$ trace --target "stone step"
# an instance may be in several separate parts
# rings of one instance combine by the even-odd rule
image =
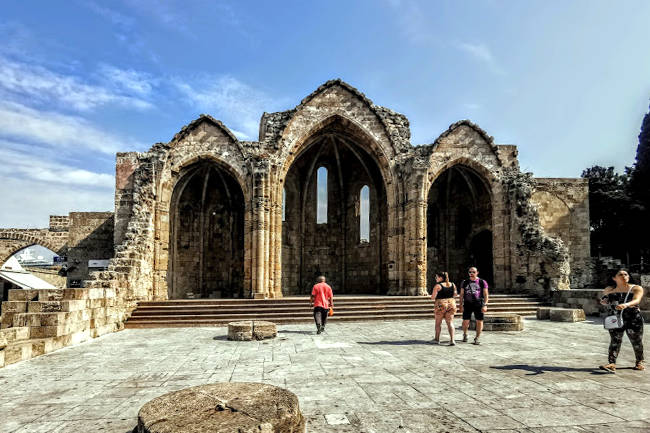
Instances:
[[[10,344],[27,340],[30,338],[30,327],[11,327],[9,328],[0,329],[0,335],[6,339],[7,344]]]
[[[213,320],[177,321],[168,320],[164,321],[142,321],[134,322],[128,321],[125,325],[125,329],[154,328],[177,327],[210,327],[227,326],[228,323],[238,319],[211,319]],[[412,313],[408,314],[391,314],[368,316],[341,316],[335,315],[329,318],[328,322],[334,321],[336,322],[340,321],[363,322],[371,320],[412,320],[410,319],[428,320],[432,320],[432,314],[428,313]],[[314,317],[271,317],[258,317],[257,320],[261,320],[270,321],[279,324],[312,323]],[[521,311],[519,314],[523,316],[535,316],[535,310]],[[240,320],[250,320],[250,318],[243,318]]]
[[[161,307],[140,307],[132,313],[131,318],[143,316],[172,314],[177,315],[229,314],[242,314],[251,312],[251,308],[247,308],[240,306],[182,306],[178,307],[174,306],[165,306]],[[368,305],[349,305],[336,303],[336,311],[352,311],[371,310],[375,311],[382,310],[393,310],[410,309],[416,311],[424,310],[429,311],[433,311],[434,306],[432,302],[420,304],[410,304],[404,303]],[[305,303],[298,305],[286,305],[288,306],[274,305],[265,306],[255,309],[261,314],[284,313],[298,313],[311,312],[311,308]],[[542,303],[524,302],[490,303],[490,310],[497,309],[501,310],[506,309],[519,309],[523,308],[529,310],[542,306]]]

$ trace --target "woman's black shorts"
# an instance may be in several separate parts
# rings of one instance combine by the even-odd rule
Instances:
[[[463,320],[470,320],[473,312],[476,320],[484,320],[484,313],[481,311],[482,307],[481,303],[477,302],[472,303],[464,303],[463,308]]]

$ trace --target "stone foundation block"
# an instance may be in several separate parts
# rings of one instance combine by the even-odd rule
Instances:
[[[152,400],[144,405],[138,413],[137,433],[155,433],[172,432],[176,433],[205,432],[236,433],[305,433],[305,420],[300,411],[297,396],[286,389],[259,383],[218,383],[189,388],[163,395]]]
[[[70,289],[64,289],[64,299],[67,300],[77,300],[88,299],[88,289],[82,288],[74,288]]]
[[[27,310],[27,302],[23,301],[3,301],[2,304],[2,313],[16,312],[17,313],[25,313]]]
[[[30,328],[26,327],[11,327],[13,328],[8,328],[0,330],[0,334],[6,338],[8,344],[15,342],[26,340],[30,339]]]
[[[4,350],[0,350],[0,368],[4,367],[5,365],[5,352]]]
[[[550,313],[550,321],[567,322],[575,322],[587,320],[583,309],[571,308],[551,308]]]
[[[253,328],[252,330],[254,339],[259,340],[274,338],[277,336],[277,327],[275,323],[267,321],[253,321]]]
[[[28,312],[30,313],[53,312],[57,312],[64,311],[63,301],[37,301],[33,302],[28,302]]]
[[[64,299],[65,289],[48,289],[46,290],[40,290],[38,296],[38,301],[59,301]]]
[[[0,334],[0,350],[3,350],[7,345],[8,344],[6,336],[4,334]]]
[[[549,320],[550,318],[550,311],[552,307],[538,307],[537,309],[536,316],[538,320]]]
[[[26,360],[31,359],[32,355],[32,343],[19,343],[19,344],[7,346],[3,352],[5,353],[5,365],[9,365],[18,362]]]
[[[9,290],[8,299],[10,301],[34,301],[38,299],[38,290],[31,290],[13,289]]]
[[[483,331],[522,331],[524,328],[523,318],[517,314],[505,313],[502,314],[494,313],[492,314],[487,314],[484,316],[483,327]],[[476,328],[476,323],[474,319],[470,323],[470,329],[475,330]]]
[[[228,339],[236,341],[249,341],[253,339],[253,330],[252,321],[241,321],[239,322],[230,322],[228,325]]]

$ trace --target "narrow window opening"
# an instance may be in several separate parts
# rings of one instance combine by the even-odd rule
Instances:
[[[328,197],[327,182],[328,180],[327,175],[328,175],[326,167],[320,167],[317,172],[317,224],[323,224],[327,223],[327,205]]]
[[[360,191],[360,242],[365,243],[369,242],[370,238],[370,214],[369,191],[369,187],[365,184]]]

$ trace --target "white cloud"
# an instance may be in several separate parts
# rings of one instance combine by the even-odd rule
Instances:
[[[150,74],[130,69],[126,70],[110,65],[103,64],[100,68],[100,72],[103,76],[105,81],[117,89],[125,91],[132,94],[136,94],[144,97],[150,95],[154,87],[158,85],[159,80],[153,78]]]
[[[1,176],[0,181],[0,196],[2,196],[2,206],[0,210],[0,227],[42,228],[48,226],[48,215],[66,215],[70,212],[77,211],[114,211],[114,195],[112,190],[106,189],[92,189],[71,185],[63,187],[46,182],[27,179]]]
[[[456,45],[459,49],[467,53],[476,59],[485,64],[495,73],[500,74],[504,74],[505,72],[496,60],[490,49],[485,44],[481,43],[475,44],[465,42],[461,42]]]
[[[27,179],[43,182],[49,185],[57,184],[61,185],[100,188],[111,190],[114,188],[114,176],[103,173],[98,173],[55,162],[48,158],[46,159],[24,151],[12,150],[8,147],[19,147],[21,145],[0,140],[0,160],[5,161],[0,166],[0,178]]]
[[[231,123],[237,130],[237,135],[241,137],[257,137],[259,130],[259,121],[263,112],[271,107],[272,103],[271,99],[262,92],[230,76],[220,77],[204,77],[192,83],[178,79],[172,80],[176,87],[183,95],[188,103],[195,107],[199,111],[203,111],[222,119],[226,124]]]
[[[61,114],[54,112],[36,110],[17,103],[7,102],[0,102],[0,135],[6,138],[19,139],[44,144],[50,147],[73,150],[78,153],[82,149],[92,150],[107,154],[112,154],[118,151],[131,148],[141,148],[140,144],[130,139],[123,139],[98,128],[83,118]]]
[[[119,84],[124,92],[120,93],[112,91],[104,87],[84,83],[77,77],[55,73],[41,66],[20,62],[12,61],[7,58],[0,56],[0,94],[7,99],[32,102],[36,101],[57,103],[67,108],[72,108],[79,111],[86,111],[108,104],[115,104],[134,109],[142,110],[152,108],[152,104],[140,98],[132,96],[128,93],[142,95],[141,91],[146,89],[142,80],[138,80],[137,73],[130,71],[124,71],[114,68],[117,72],[113,78],[113,82]]]

